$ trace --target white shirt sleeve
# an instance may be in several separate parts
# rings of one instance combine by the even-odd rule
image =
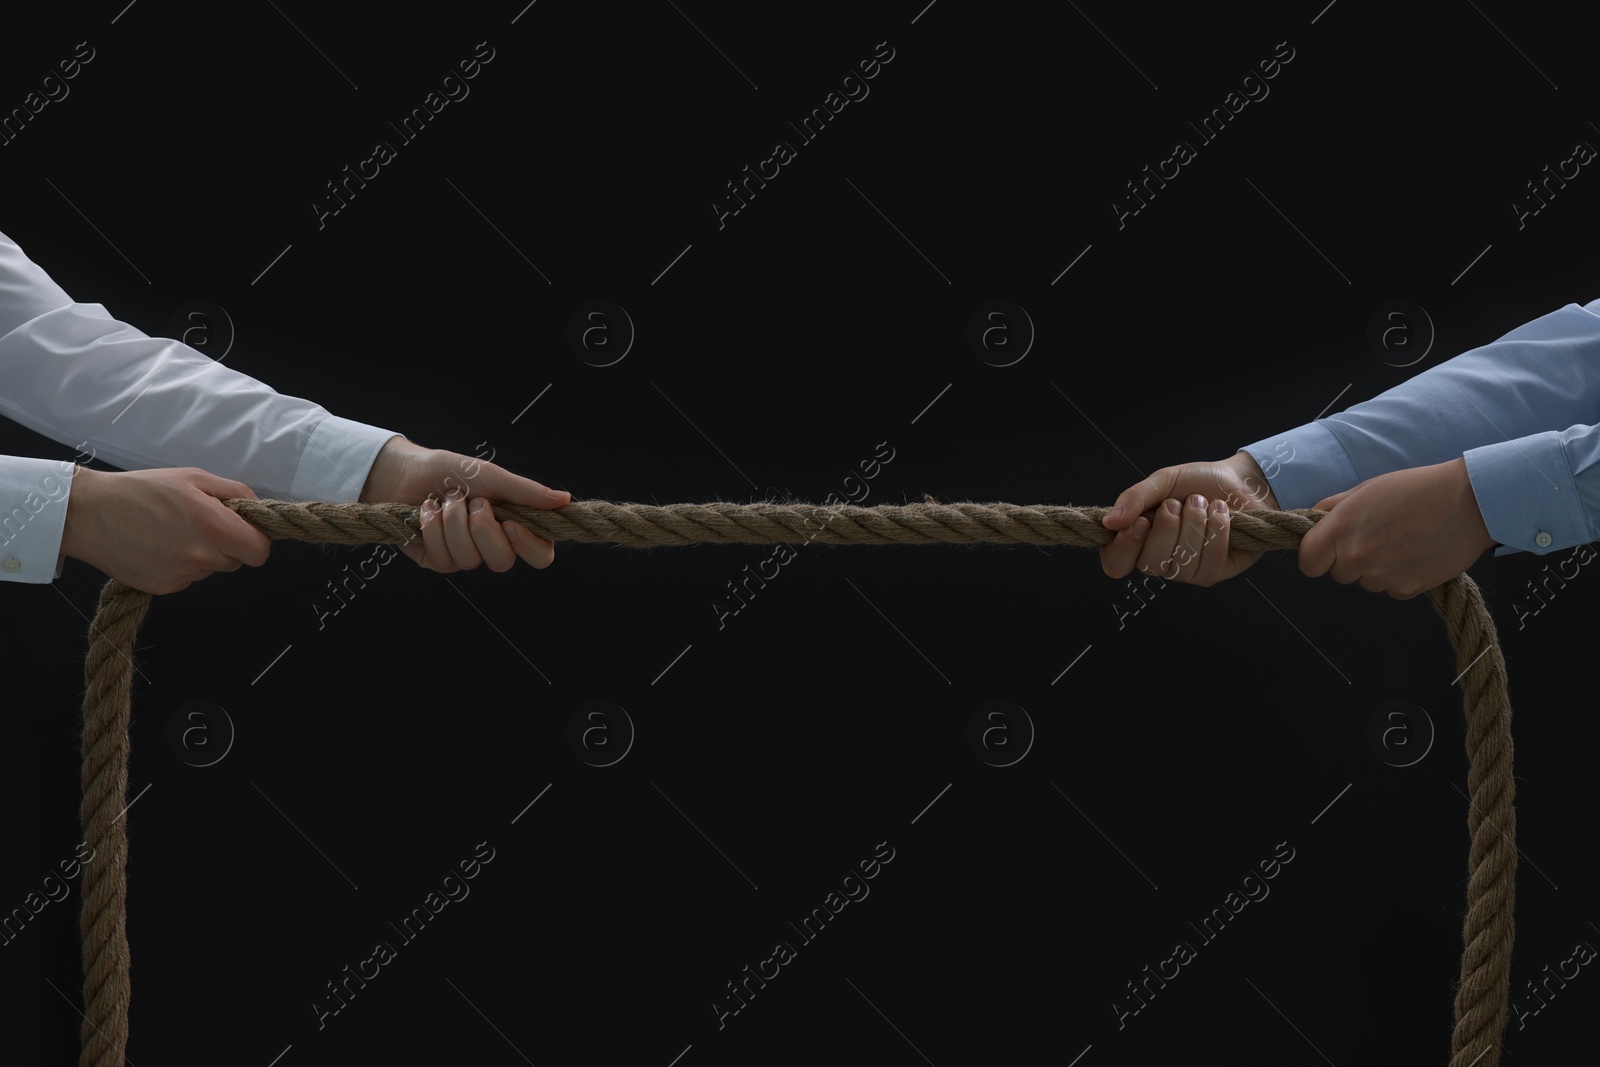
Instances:
[[[111,316],[102,305],[75,302],[0,232],[0,415],[123,470],[192,466],[245,483],[262,498],[356,502],[378,451],[398,432],[339,418],[311,401],[281,394],[254,378],[224,366],[179,341],[151,337]],[[0,456],[0,581],[47,583],[60,574],[62,537],[74,462]]]

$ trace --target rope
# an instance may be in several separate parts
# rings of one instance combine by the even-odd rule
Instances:
[[[514,520],[550,540],[650,547],[666,545],[805,543],[866,545],[1012,543],[1098,547],[1115,536],[1099,523],[1107,508],[936,502],[877,507],[726,503],[649,505],[585,501],[550,510],[501,503],[492,508],[497,520]],[[1476,583],[1463,574],[1427,592],[1454,645],[1463,691],[1469,771],[1469,878],[1450,1067],[1498,1067],[1500,1038],[1508,1017],[1516,863],[1510,716],[1506,672],[1494,625]],[[130,960],[125,928],[126,803],[132,661],[135,637],[152,597],[111,579],[102,590],[86,663],[82,824],[96,861],[83,867],[82,933],[85,1013],[80,1067],[121,1067],[128,1034]],[[417,507],[399,504],[338,504],[229,499],[225,505],[272,538],[338,544],[407,543],[421,535]],[[1323,511],[1234,511],[1229,545],[1249,551],[1295,548]]]

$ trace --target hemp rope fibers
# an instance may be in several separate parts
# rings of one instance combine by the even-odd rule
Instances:
[[[1009,543],[1098,547],[1114,538],[1099,522],[1107,508],[973,503],[937,504],[930,497],[925,503],[874,507],[727,503],[647,505],[578,500],[551,511],[501,503],[493,508],[496,519],[517,521],[547,540],[645,547],[706,543],[891,545]],[[1476,583],[1463,574],[1427,592],[1446,623],[1461,673],[1469,763],[1469,878],[1450,1067],[1496,1067],[1508,1012],[1516,863],[1512,745],[1505,665],[1492,621]],[[83,867],[82,933],[85,1014],[80,1067],[122,1067],[131,995],[125,929],[126,802],[132,660],[136,635],[152,596],[111,579],[101,593],[86,663],[81,822],[96,861]],[[342,544],[407,543],[421,535],[417,507],[399,504],[338,504],[229,499],[225,504],[271,538]],[[1301,510],[1234,512],[1229,545],[1246,550],[1291,549],[1325,512]]]

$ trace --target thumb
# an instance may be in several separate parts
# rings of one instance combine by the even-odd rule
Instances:
[[[241,516],[224,507],[221,513],[226,529],[219,531],[220,539],[216,546],[224,555],[253,567],[259,567],[265,563],[270,553],[271,538]],[[198,489],[219,501],[236,498],[259,499],[254,491],[244,483],[218,476],[202,470],[197,470],[191,482]]]
[[[220,500],[237,498],[257,499],[257,494],[247,485],[241,482],[224,478],[201,469],[196,468],[190,482],[202,491]]]
[[[1337,502],[1347,495],[1348,491],[1320,501],[1312,510],[1329,511],[1329,515],[1316,522],[1301,539],[1298,551],[1298,560],[1301,571],[1308,577],[1319,577],[1329,571],[1335,561],[1336,543],[1331,510]]]
[[[491,500],[544,509],[560,508],[570,502],[571,494],[565,490],[552,489],[534,480],[513,474],[496,465],[484,464],[477,494]]]
[[[1178,479],[1179,468],[1167,467],[1156,471],[1146,479],[1123,491],[1102,519],[1102,524],[1108,529],[1119,530],[1131,527],[1141,515],[1172,495]]]
[[[1330,510],[1347,497],[1355,490],[1351,489],[1325,498],[1312,506],[1312,510],[1326,511]]]

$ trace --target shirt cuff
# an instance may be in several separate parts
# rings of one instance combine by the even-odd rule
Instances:
[[[317,425],[305,447],[291,489],[291,499],[298,502],[317,501],[348,503],[359,500],[374,461],[384,445],[399,433],[329,414]]]
[[[1307,424],[1236,449],[1248,453],[1262,469],[1281,510],[1309,508],[1324,499],[1353,487],[1360,481],[1352,461],[1337,437],[1319,421]]]
[[[1467,450],[1464,455],[1471,484],[1490,536],[1499,544],[1494,556],[1520,551],[1545,554],[1597,539],[1600,535],[1588,518],[1579,485],[1567,453],[1568,436],[1583,428],[1575,427],[1568,431],[1549,431]]]
[[[0,581],[46,585],[60,576],[63,559],[62,542],[72,479],[77,469],[73,461],[9,458],[0,467]]]

